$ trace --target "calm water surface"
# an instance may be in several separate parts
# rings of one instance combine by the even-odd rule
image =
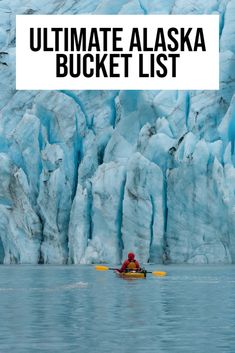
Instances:
[[[131,352],[150,353],[168,352],[173,353],[235,353],[235,266],[214,267],[207,266],[185,266],[149,267],[149,269],[165,269],[169,275],[164,278],[157,278],[151,275],[146,280],[124,280],[117,277],[111,271],[103,272],[95,271],[93,267],[83,266],[0,266],[0,353],[48,352],[57,353],[127,353]]]

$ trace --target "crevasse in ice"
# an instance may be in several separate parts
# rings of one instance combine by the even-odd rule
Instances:
[[[30,0],[1,0],[0,8],[0,263],[87,263],[102,262],[119,263],[131,249],[141,262],[206,263],[230,263],[235,261],[235,99],[233,95],[235,86],[235,2],[227,0],[190,0],[151,1],[147,0],[92,1]],[[139,14],[220,14],[220,91],[215,91],[54,91],[15,91],[15,14],[31,14],[76,14],[80,13]]]

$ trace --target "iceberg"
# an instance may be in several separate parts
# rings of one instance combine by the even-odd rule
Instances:
[[[169,1],[123,0],[112,2],[105,0],[85,0],[80,2],[55,0],[51,2],[34,0],[16,1],[2,0],[0,4],[0,224],[0,263],[39,263],[60,264],[119,263],[133,250],[141,263],[235,263],[235,255],[235,79],[235,5],[233,1],[173,0]],[[53,14],[216,14],[220,14],[220,89],[215,91],[15,91],[15,14]]]

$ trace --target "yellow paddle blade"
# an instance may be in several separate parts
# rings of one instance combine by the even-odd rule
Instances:
[[[163,276],[167,275],[167,272],[163,271],[155,271],[151,273],[155,276],[163,277]]]
[[[97,265],[96,264],[95,269],[101,271],[105,271],[109,270],[109,267],[105,266]]]

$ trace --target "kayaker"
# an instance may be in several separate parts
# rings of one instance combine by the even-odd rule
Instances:
[[[137,260],[135,260],[135,254],[131,252],[129,253],[128,254],[128,259],[125,260],[121,267],[120,272],[124,272],[129,270],[132,271],[140,271],[141,269],[139,264]]]

